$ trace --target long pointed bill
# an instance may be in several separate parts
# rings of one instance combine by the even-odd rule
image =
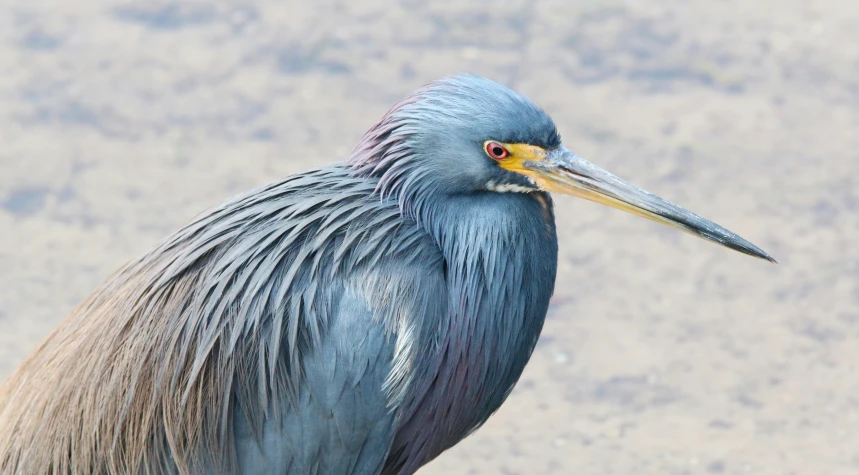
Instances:
[[[664,224],[717,243],[748,255],[776,262],[773,258],[755,245],[726,229],[694,213],[632,185],[563,148],[533,156],[519,163],[519,172],[531,177],[543,190],[569,194],[625,211]]]

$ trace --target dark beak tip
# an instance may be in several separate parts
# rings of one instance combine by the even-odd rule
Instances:
[[[753,246],[740,250],[744,253],[754,257],[762,259],[774,264],[778,264],[778,261],[767,253],[761,249],[757,247],[752,245]]]

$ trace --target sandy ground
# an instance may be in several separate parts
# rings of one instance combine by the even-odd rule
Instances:
[[[144,251],[204,209],[236,193],[290,173],[343,158],[364,131],[399,97],[431,79],[461,71],[477,72],[515,87],[553,114],[568,147],[641,186],[714,219],[771,252],[782,264],[772,266],[619,212],[569,198],[557,198],[561,253],[555,301],[537,352],[510,400],[480,431],[424,469],[422,474],[859,474],[859,138],[859,3],[854,0],[588,1],[423,2],[418,0],[289,2],[270,0],[223,1],[1,0],[0,5],[0,377],[4,377],[64,315],[119,265]]]

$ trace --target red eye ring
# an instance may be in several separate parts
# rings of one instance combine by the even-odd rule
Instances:
[[[504,146],[497,142],[489,141],[485,143],[484,149],[487,155],[495,160],[499,160],[504,159],[510,156],[510,152]]]

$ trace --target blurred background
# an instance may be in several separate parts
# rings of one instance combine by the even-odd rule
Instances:
[[[297,171],[344,159],[365,130],[404,94],[438,77],[468,70],[500,81],[527,95],[552,114],[570,149],[636,184],[723,224],[762,247],[781,262],[778,266],[755,260],[632,216],[564,196],[556,200],[561,249],[557,289],[542,338],[531,363],[508,402],[481,430],[422,470],[425,474],[859,474],[859,4],[854,0],[679,0],[381,1],[0,0],[0,378],[5,378],[50,329],[118,266],[144,252],[201,211],[243,191]]]

